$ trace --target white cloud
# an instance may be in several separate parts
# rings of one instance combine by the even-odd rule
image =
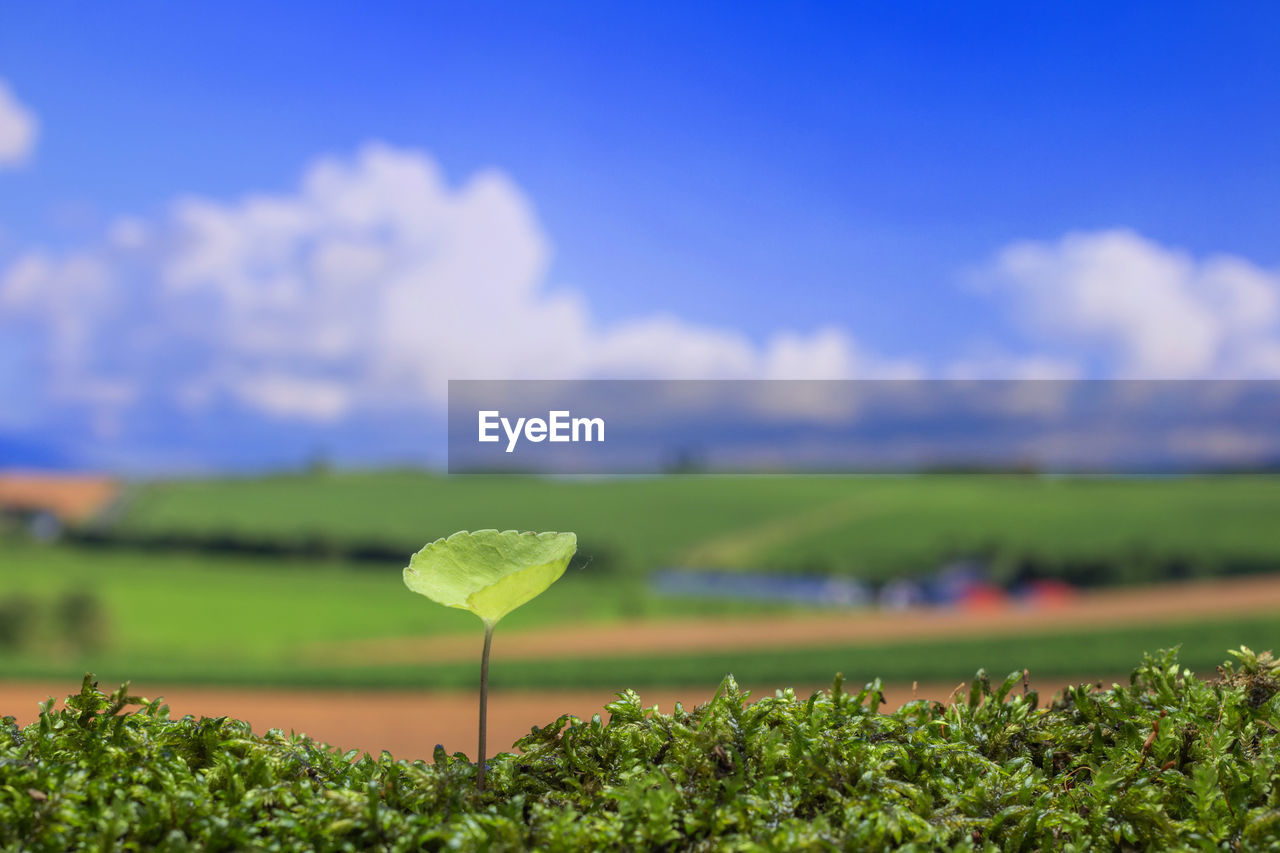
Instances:
[[[1280,377],[1280,272],[1264,270],[1244,259],[1223,255],[1199,259],[1144,238],[1127,229],[1098,232],[1069,234],[1055,242],[1020,242],[1004,248],[981,277],[992,290],[1012,297],[1017,315],[1042,343],[1057,342],[1082,353],[1104,351],[1112,357],[1116,375],[1139,378]]]
[[[546,286],[549,247],[527,198],[498,171],[479,172],[459,187],[448,186],[434,161],[423,154],[372,143],[351,159],[323,159],[308,167],[296,193],[251,196],[229,203],[194,197],[178,199],[158,222],[127,218],[113,223],[100,246],[63,256],[30,251],[0,276],[0,318],[44,329],[42,358],[53,388],[74,389],[128,382],[140,385],[140,394],[190,414],[218,405],[235,404],[274,418],[330,423],[351,415],[440,407],[450,378],[644,377],[649,378],[836,378],[911,369],[909,365],[880,362],[860,352],[846,333],[830,328],[811,335],[783,331],[760,346],[734,330],[697,325],[672,317],[649,317],[606,328],[594,320],[581,295]]]
[[[57,258],[41,250],[21,256],[0,280],[0,308],[6,315],[17,316],[38,312],[44,333],[45,357],[52,374],[50,390],[54,395],[65,395],[69,388],[91,378],[96,317],[110,309],[110,269],[98,258],[80,252]]]
[[[766,350],[763,365],[754,375],[767,379],[819,379],[842,378],[910,379],[922,378],[925,369],[916,361],[909,359],[884,359],[867,352],[858,346],[848,333],[835,327],[826,327],[810,335],[800,335],[789,332],[779,333],[771,339]]]
[[[643,378],[702,379],[739,378],[749,375],[758,368],[763,353],[754,348],[746,337],[732,330],[697,327],[673,317],[654,317],[624,324],[606,335],[598,335],[589,345],[593,350],[589,365],[584,365],[590,374],[605,378]]]
[[[321,380],[300,379],[289,375],[257,374],[244,377],[235,385],[241,397],[263,411],[276,416],[288,418],[299,418],[321,422],[330,422],[338,419],[347,412],[350,402],[350,390],[341,383]]]
[[[19,101],[8,84],[4,79],[0,79],[0,169],[22,165],[34,150],[39,124],[35,114],[26,106]]]
[[[28,250],[0,273],[0,335],[28,372],[12,410],[37,411],[77,406],[97,434],[127,443],[129,428],[160,408],[194,420],[213,411],[225,422],[245,412],[264,418],[327,427],[352,419],[439,412],[449,378],[918,378],[1060,378],[1081,375],[1095,359],[1106,375],[1280,377],[1280,275],[1236,257],[1195,258],[1125,231],[1070,234],[1056,242],[1017,242],[1000,251],[983,275],[989,288],[1038,336],[1027,351],[940,360],[929,369],[917,359],[887,359],[869,352],[841,327],[780,331],[757,341],[735,329],[659,314],[610,325],[598,322],[581,294],[547,284],[549,245],[528,199],[504,173],[490,170],[451,186],[426,154],[371,143],[350,158],[324,158],[307,167],[295,191],[225,201],[180,197],[159,218],[118,218],[95,245],[68,251]],[[811,400],[819,411],[832,401]]]

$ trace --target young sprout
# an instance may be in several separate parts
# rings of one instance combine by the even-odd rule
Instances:
[[[412,557],[403,574],[405,584],[412,590],[444,605],[470,611],[483,621],[485,628],[480,677],[478,766],[477,785],[482,792],[485,784],[488,663],[494,627],[503,616],[540,594],[562,575],[578,546],[575,533],[498,531],[490,529],[472,532],[461,531],[427,545]]]

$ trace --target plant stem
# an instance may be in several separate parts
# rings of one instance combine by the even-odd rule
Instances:
[[[477,781],[478,790],[483,791],[485,787],[486,765],[487,704],[487,689],[489,658],[493,633],[493,626],[486,623],[481,666],[479,709],[479,738],[477,758],[477,766],[478,770]]]

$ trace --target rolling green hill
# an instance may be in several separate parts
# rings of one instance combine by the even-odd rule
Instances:
[[[959,554],[999,552],[1007,560],[1032,559],[1049,564],[1123,561],[1133,566],[1131,580],[1156,578],[1162,565],[1179,561],[1187,574],[1245,570],[1257,564],[1280,568],[1280,539],[1272,530],[1280,511],[1280,477],[1125,479],[947,475],[904,477],[787,476],[542,480],[526,478],[444,478],[409,471],[158,483],[141,486],[121,524],[134,532],[196,531],[268,536],[321,536],[339,540],[371,539],[400,544],[408,551],[456,530],[486,527],[576,531],[597,571],[644,571],[663,565],[769,569],[805,569],[877,579],[932,569],[940,560]]]

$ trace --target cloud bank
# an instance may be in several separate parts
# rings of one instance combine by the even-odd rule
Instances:
[[[549,247],[529,201],[507,176],[495,170],[478,173],[456,188],[447,184],[436,162],[422,153],[370,143],[350,159],[324,158],[307,167],[295,192],[250,195],[229,203],[195,197],[178,198],[158,220],[119,219],[97,245],[70,252],[27,251],[0,274],[0,328],[23,332],[25,361],[42,380],[24,390],[36,398],[27,409],[84,411],[104,438],[126,430],[131,412],[168,410],[193,419],[230,410],[274,420],[330,425],[354,417],[387,417],[441,409],[449,378],[824,378],[913,373],[913,364],[874,359],[838,328],[781,332],[758,344],[735,330],[697,325],[673,316],[651,316],[608,327],[596,321],[579,293],[547,286]]]
[[[1058,241],[1014,243],[996,252],[978,277],[1000,313],[1010,313],[1033,342],[1020,354],[930,364],[871,353],[840,326],[778,331],[763,340],[664,314],[609,325],[596,320],[582,294],[548,283],[549,244],[529,200],[505,173],[487,169],[451,186],[432,157],[420,152],[371,143],[348,158],[322,158],[309,166],[292,192],[247,195],[231,201],[181,196],[154,219],[119,218],[95,244],[68,251],[26,250],[0,273],[0,436],[51,433],[79,440],[83,459],[124,458],[132,464],[179,467],[236,444],[264,447],[262,459],[293,458],[345,431],[352,447],[382,453],[383,435],[397,434],[401,456],[428,442],[421,425],[440,419],[449,379],[548,378],[1053,378],[1100,375],[1128,378],[1280,377],[1280,274],[1231,255],[1197,258],[1123,230],[1068,234]],[[164,456],[187,445],[191,458]],[[103,449],[128,449],[126,456],[103,456]]]
[[[1126,229],[1070,234],[1055,242],[1021,241],[1003,248],[980,278],[988,289],[1011,300],[1015,315],[1041,346],[1059,345],[1075,353],[1097,353],[1110,368],[1109,374],[1132,378],[1280,378],[1280,271],[1266,270],[1242,258],[1223,254],[1198,259],[1186,252],[1165,247]]]

